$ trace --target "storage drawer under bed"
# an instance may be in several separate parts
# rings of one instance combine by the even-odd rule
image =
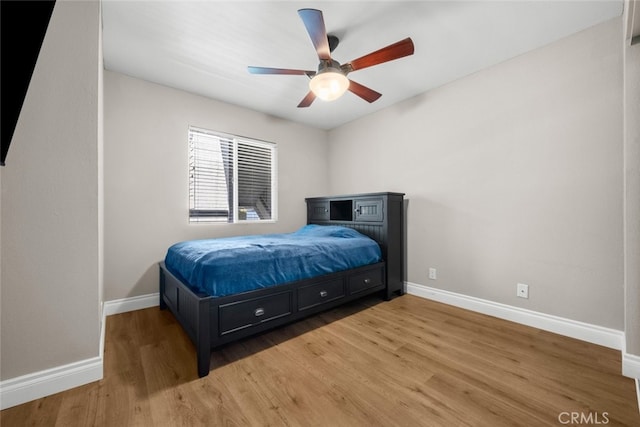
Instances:
[[[349,275],[348,280],[348,290],[350,295],[358,293],[377,287],[384,288],[384,265],[376,265],[378,266]]]
[[[314,307],[321,304],[336,300],[345,296],[344,281],[345,280],[341,277],[335,279],[324,281],[320,283],[310,285],[301,287],[298,290],[298,309],[300,311]]]
[[[292,291],[289,290],[276,294],[226,304],[219,306],[219,328],[221,336],[230,333],[253,326],[265,323],[292,314]]]

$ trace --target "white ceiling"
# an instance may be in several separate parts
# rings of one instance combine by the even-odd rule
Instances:
[[[623,15],[623,0],[487,1],[253,1],[137,1],[103,0],[103,46],[104,68],[323,129],[330,129],[396,103],[615,17]],[[354,72],[348,77],[383,94],[379,100],[370,104],[350,92],[332,103],[316,100],[308,109],[296,107],[309,90],[307,76],[283,75],[252,75],[247,72],[247,65],[315,70],[318,64],[317,55],[297,11],[302,8],[315,8],[323,11],[327,32],[340,37],[340,44],[331,56],[341,64],[410,36],[415,44],[415,55]]]

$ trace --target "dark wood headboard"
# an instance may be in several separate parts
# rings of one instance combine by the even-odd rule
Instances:
[[[403,240],[404,226],[404,193],[381,192],[351,195],[306,198],[307,208],[307,224],[338,225],[352,228],[376,241],[380,245],[383,258],[386,263],[386,272],[388,289],[392,292],[403,293],[404,285],[404,244]]]

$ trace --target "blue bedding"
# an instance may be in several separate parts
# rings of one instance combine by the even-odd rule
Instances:
[[[168,249],[165,259],[165,264],[168,270],[179,278],[196,292],[218,297],[244,292],[345,270],[378,262],[382,260],[380,248],[375,241],[350,228],[338,226],[307,225],[293,233],[258,235],[188,241],[175,244]]]

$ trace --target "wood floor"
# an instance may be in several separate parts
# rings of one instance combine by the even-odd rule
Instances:
[[[332,426],[540,426],[579,425],[640,426],[640,418],[632,380],[621,376],[620,352],[407,295],[385,302],[372,298],[318,315],[301,322],[227,346],[212,354],[212,372],[201,380],[196,375],[195,349],[170,313],[154,308],[107,317],[104,380],[2,411],[1,426]]]

